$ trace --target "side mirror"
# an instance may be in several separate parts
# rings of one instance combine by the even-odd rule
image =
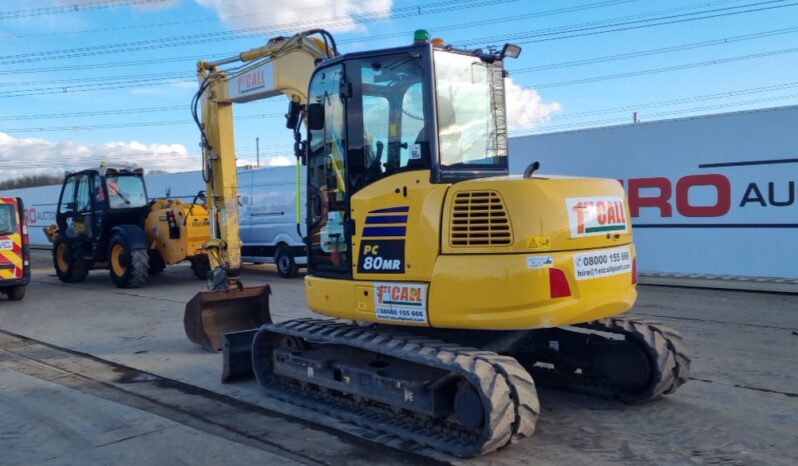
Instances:
[[[285,115],[286,119],[286,127],[289,129],[294,129],[297,127],[301,113],[302,105],[294,101],[290,101],[287,114]]]
[[[323,104],[317,103],[311,103],[307,105],[308,127],[311,130],[322,130],[324,127],[324,108]]]

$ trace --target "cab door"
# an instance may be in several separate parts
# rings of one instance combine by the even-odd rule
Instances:
[[[56,216],[56,222],[59,228],[67,237],[74,237],[74,229],[73,225],[75,220],[75,191],[78,179],[78,175],[69,175],[64,182],[59,200],[58,209]]]
[[[307,172],[308,228],[309,274],[344,278],[352,276],[351,248],[349,209],[346,154],[346,124],[345,97],[341,93],[341,89],[345,89],[343,65],[337,64],[317,71],[311,82],[308,103],[317,107],[323,116],[323,129],[309,130]]]
[[[93,241],[96,228],[95,222],[97,218],[94,211],[94,189],[92,185],[94,175],[85,173],[78,176],[76,188],[74,216],[77,236]]]

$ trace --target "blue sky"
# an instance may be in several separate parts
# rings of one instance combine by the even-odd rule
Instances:
[[[474,48],[513,42],[524,47],[520,59],[506,63],[511,73],[511,136],[631,122],[634,109],[644,121],[798,103],[798,0],[547,0],[269,0],[0,0],[0,180],[31,171],[57,171],[94,165],[100,160],[133,162],[146,168],[179,171],[199,168],[198,132],[191,122],[188,107],[196,86],[193,74],[196,60],[220,58],[263,44],[269,37],[318,26],[333,30],[342,52],[391,47],[411,42],[413,29],[424,28],[454,44]],[[240,164],[255,163],[255,138],[260,137],[261,163],[281,164],[290,161],[291,135],[281,120],[288,102],[283,98],[237,106],[236,140]]]

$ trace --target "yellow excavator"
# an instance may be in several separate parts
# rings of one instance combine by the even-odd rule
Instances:
[[[194,116],[201,132],[212,236],[205,246],[211,260],[211,291],[200,293],[186,305],[185,326],[189,339],[211,350],[225,349],[225,378],[252,372],[268,395],[371,430],[388,444],[416,444],[465,458],[485,454],[533,434],[539,410],[536,384],[632,403],[642,403],[673,392],[689,378],[690,358],[678,333],[660,324],[617,316],[631,308],[636,300],[637,263],[625,193],[617,180],[541,175],[535,162],[521,175],[509,176],[505,79],[504,60],[519,56],[521,49],[511,44],[485,50],[459,50],[418,30],[409,46],[339,55],[333,36],[321,29],[270,40],[266,45],[224,60],[198,63],[200,87],[194,99]],[[287,126],[294,131],[297,170],[306,170],[306,237],[308,264],[304,290],[311,311],[334,319],[295,319],[272,324],[268,306],[269,287],[246,288],[241,285],[232,105],[282,94],[290,97]]]

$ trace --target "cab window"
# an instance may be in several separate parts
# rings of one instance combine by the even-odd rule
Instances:
[[[361,89],[359,102],[355,102],[355,108],[360,107],[361,112],[353,111],[350,116],[350,124],[363,130],[351,133],[361,141],[355,141],[350,152],[350,179],[355,190],[403,169],[420,169],[429,167],[429,139],[425,122],[424,93],[424,69],[418,57],[406,53],[382,57],[366,58],[355,62],[357,80],[355,84]]]
[[[130,175],[120,175],[116,176],[108,176],[106,179],[106,185],[110,209],[128,208],[132,208],[145,206],[148,202],[144,185],[143,180],[140,176]]]
[[[75,207],[74,204],[75,187],[77,178],[76,176],[70,176],[67,180],[64,186],[59,204],[59,213],[68,213],[73,211]]]
[[[84,212],[89,211],[91,206],[90,197],[90,190],[89,179],[90,179],[88,175],[81,175],[78,180],[77,192],[76,197],[76,205],[75,212]]]
[[[346,275],[351,273],[349,243],[345,227],[348,215],[347,180],[345,101],[340,92],[344,75],[342,65],[335,65],[316,72],[310,85],[309,104],[319,105],[323,110],[324,124],[323,128],[309,131],[308,189],[307,193],[308,203],[309,270],[314,273]]]

